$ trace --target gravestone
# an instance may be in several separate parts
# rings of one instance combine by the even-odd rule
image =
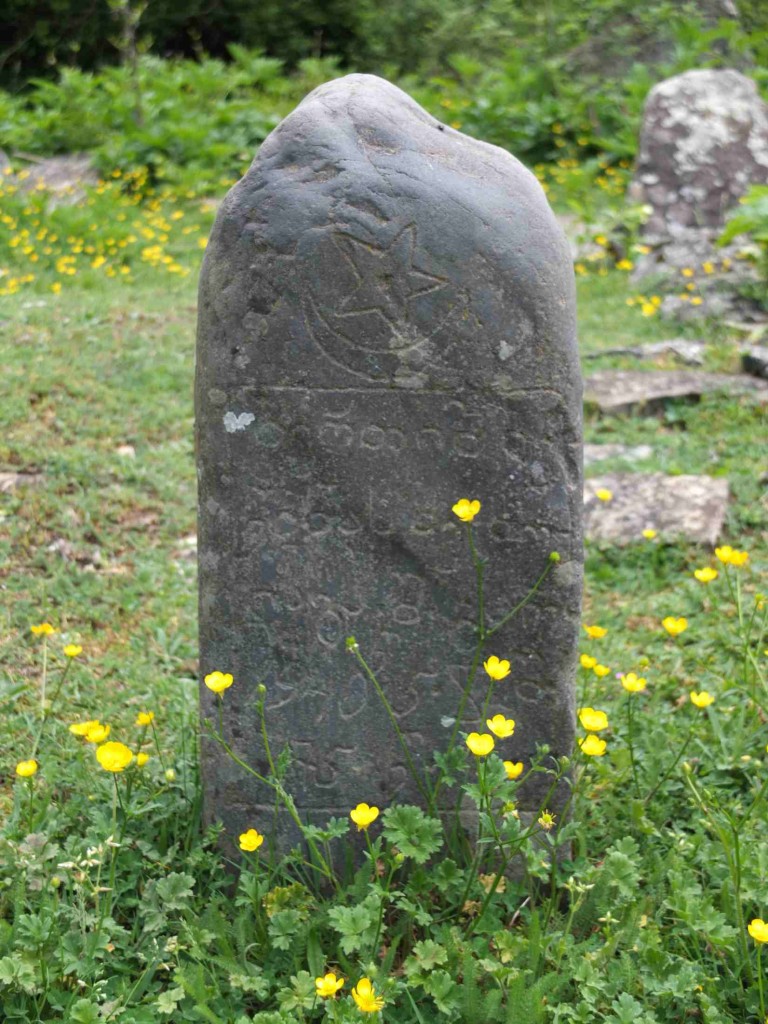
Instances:
[[[638,283],[651,276],[654,290],[666,294],[661,310],[665,316],[682,321],[730,316],[762,321],[764,312],[746,295],[758,283],[759,273],[749,261],[740,258],[742,245],[737,241],[723,248],[718,243],[727,219],[752,184],[768,184],[768,109],[753,80],[733,69],[694,69],[658,83],[650,92],[645,104],[637,163],[629,195],[635,203],[648,205],[649,215],[641,231],[647,251],[636,260],[633,277]],[[695,303],[686,288],[690,283],[696,286]]]
[[[650,92],[644,110],[642,131],[633,188],[636,200],[650,204],[652,211],[643,229],[646,236],[673,237],[688,229],[722,228],[726,213],[734,208],[751,183],[768,183],[768,107],[759,95],[755,82],[737,71],[705,69],[688,71],[657,84]]]
[[[433,750],[445,748],[474,647],[475,581],[462,525],[450,510],[459,497],[479,498],[484,506],[474,528],[487,565],[487,616],[491,624],[524,597],[556,549],[562,560],[527,607],[494,637],[486,652],[512,661],[512,674],[498,686],[492,708],[517,719],[514,739],[498,742],[503,756],[529,760],[538,741],[557,754],[570,752],[574,732],[572,682],[579,621],[582,553],[581,386],[576,347],[573,277],[567,244],[534,177],[512,155],[442,125],[396,87],[374,76],[351,75],[315,89],[265,140],[250,170],[222,202],[206,252],[200,287],[196,406],[198,464],[201,676],[218,669],[235,677],[224,699],[224,730],[239,755],[263,773],[267,762],[253,705],[258,683],[264,683],[272,751],[291,746],[292,762],[286,782],[304,819],[320,824],[363,801],[380,806],[420,800],[383,707],[344,643],[351,633],[379,677],[420,768],[431,765]],[[248,827],[272,831],[274,796],[207,741],[203,753],[206,813],[236,835]],[[478,678],[461,728],[477,730],[487,679]],[[202,716],[216,720],[216,697],[201,686]],[[281,846],[296,837],[285,815],[276,825]],[[548,780],[539,775],[525,800],[533,806]]]

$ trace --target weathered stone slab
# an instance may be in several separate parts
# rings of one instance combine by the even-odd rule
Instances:
[[[729,491],[727,479],[692,475],[670,476],[661,473],[629,474],[609,474],[584,481],[585,532],[590,539],[622,544],[641,541],[643,529],[654,528],[661,537],[681,537],[704,544],[714,545],[720,536],[727,508]],[[610,490],[613,496],[609,502],[601,501],[595,494],[600,489]]]
[[[20,488],[40,485],[44,479],[43,474],[38,473],[16,472],[0,472],[0,493],[12,493]]]
[[[555,549],[563,560],[522,614],[497,634],[488,652],[512,660],[514,674],[500,686],[494,708],[515,718],[518,730],[506,749],[528,759],[539,742],[548,743],[555,754],[569,751],[573,734],[572,677],[579,626],[581,563],[581,391],[576,347],[573,278],[568,246],[534,177],[509,154],[442,125],[395,87],[376,77],[353,75],[315,89],[263,144],[250,170],[223,201],[210,239],[201,276],[196,394],[199,498],[201,672],[230,671],[237,682],[226,692],[226,727],[238,752],[264,772],[266,763],[253,706],[257,683],[265,683],[272,747],[290,746],[294,758],[287,783],[305,817],[321,822],[358,804],[418,800],[392,729],[372,689],[344,648],[344,637],[353,633],[379,676],[421,767],[447,742],[474,642],[474,581],[462,526],[450,511],[458,497],[481,499],[476,541],[487,558],[488,619],[495,622],[526,593]],[[203,763],[207,816],[222,819],[233,835],[246,826],[271,827],[274,797],[206,743]],[[479,679],[462,726],[476,730],[486,684]],[[201,687],[202,716],[212,716],[215,698]]]
[[[768,379],[768,346],[753,345],[743,348],[741,354],[741,361],[742,367],[745,372],[764,379]]]
[[[703,394],[715,391],[726,391],[730,393],[752,393],[764,401],[768,395],[768,386],[765,382],[738,375],[721,374],[687,370],[665,371],[648,371],[607,370],[599,371],[585,379],[585,405],[595,407],[604,414],[614,414],[638,411],[653,413],[662,408],[667,401],[674,399],[697,399]]]
[[[620,458],[632,461],[642,461],[652,456],[653,450],[650,445],[629,446],[617,443],[607,443],[603,444],[584,444],[584,465],[586,466],[610,459]]]
[[[678,338],[665,341],[644,344],[637,346],[618,347],[605,349],[585,354],[584,359],[595,359],[607,356],[625,356],[645,360],[653,360],[663,357],[669,356],[689,365],[699,366],[703,364],[707,346],[705,342],[682,338]]]

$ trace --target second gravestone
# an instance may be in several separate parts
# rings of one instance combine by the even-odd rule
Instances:
[[[201,673],[219,670],[235,676],[224,703],[224,730],[240,756],[264,773],[267,762],[253,705],[258,683],[265,683],[271,748],[290,747],[293,759],[286,784],[305,820],[320,824],[363,801],[380,806],[419,801],[385,711],[343,643],[353,633],[390,699],[419,768],[447,743],[475,644],[475,581],[462,525],[450,510],[459,497],[482,500],[474,531],[486,565],[487,618],[492,624],[524,596],[556,549],[562,560],[524,611],[496,634],[485,652],[512,661],[512,674],[497,686],[491,713],[503,712],[518,722],[502,756],[529,761],[538,742],[569,754],[573,737],[572,681],[579,624],[582,552],[581,387],[576,345],[574,293],[569,249],[536,179],[511,155],[440,124],[397,88],[375,76],[351,75],[316,89],[268,136],[248,173],[227,195],[214,225],[201,276],[196,394],[199,495]],[[274,797],[208,742],[203,757],[207,817],[221,818],[232,836],[250,827],[271,832]],[[487,679],[478,677],[461,729],[486,731],[479,718]],[[215,697],[202,688],[202,715],[215,720]],[[288,816],[277,825],[281,844],[291,835]],[[541,794],[531,789],[523,802],[533,807]]]

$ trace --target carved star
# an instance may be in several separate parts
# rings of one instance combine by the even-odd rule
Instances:
[[[344,317],[372,313],[380,314],[392,327],[408,318],[409,304],[416,298],[445,287],[445,281],[413,266],[416,243],[416,226],[410,225],[401,230],[385,248],[378,247],[348,235],[337,234],[335,242],[351,267],[357,282],[356,288],[342,301],[337,316]]]

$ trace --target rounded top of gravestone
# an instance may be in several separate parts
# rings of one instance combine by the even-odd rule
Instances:
[[[664,239],[689,229],[718,228],[724,224],[726,214],[753,183],[768,183],[768,107],[759,96],[755,82],[734,70],[705,69],[688,71],[657,84],[650,92],[645,106],[639,152],[632,193],[637,200],[648,204],[653,208],[644,230],[645,235]]]
[[[207,344],[220,350],[221,390],[237,382],[248,360],[249,373],[272,385],[334,386],[345,376],[350,384],[415,388],[473,382],[501,390],[562,381],[562,390],[572,393],[577,380],[572,264],[566,240],[534,175],[506,151],[471,138],[437,121],[399,88],[376,76],[355,74],[326,83],[309,94],[263,143],[250,169],[222,203],[206,254],[202,287],[202,321],[210,315],[221,329],[207,333]],[[230,342],[238,327],[248,338],[233,360]]]

